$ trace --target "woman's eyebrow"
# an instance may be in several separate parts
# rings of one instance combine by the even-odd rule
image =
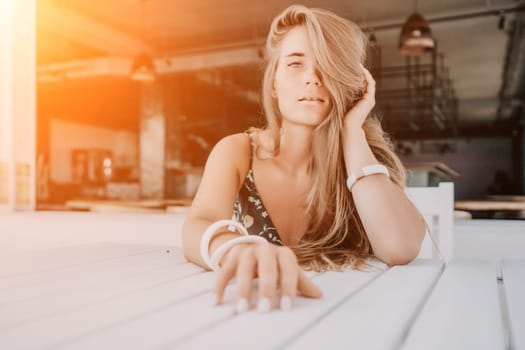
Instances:
[[[298,52],[293,52],[289,54],[284,57],[304,57],[305,55],[304,53]]]

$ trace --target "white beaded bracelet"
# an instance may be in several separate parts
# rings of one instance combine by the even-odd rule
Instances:
[[[352,188],[357,181],[362,178],[369,175],[378,174],[384,174],[388,176],[389,177],[390,175],[388,170],[387,167],[381,164],[372,164],[374,165],[369,165],[364,167],[361,169],[359,174],[353,174],[353,173],[348,176],[347,182],[347,186],[350,192],[352,191]]]
[[[219,263],[223,255],[230,249],[235,245],[243,243],[249,243],[264,244],[269,242],[266,239],[260,236],[252,235],[247,236],[243,236],[234,238],[225,242],[218,247],[214,252],[211,258],[211,262],[210,267],[215,271],[220,268]]]
[[[212,238],[216,234],[218,229],[224,226],[228,225],[230,230],[235,229],[240,233],[244,235],[249,235],[249,234],[243,225],[233,220],[220,220],[211,224],[206,230],[203,235],[201,239],[200,246],[200,250],[201,256],[205,263],[211,268],[211,261],[209,253],[209,245]]]

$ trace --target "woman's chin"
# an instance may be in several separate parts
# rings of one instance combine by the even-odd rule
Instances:
[[[309,117],[299,118],[287,119],[287,122],[290,124],[303,126],[310,127],[314,128],[321,124],[324,119],[322,116],[317,116],[313,117],[311,116],[307,116]]]

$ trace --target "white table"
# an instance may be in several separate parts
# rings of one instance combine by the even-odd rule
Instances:
[[[243,314],[234,313],[235,283],[228,285],[223,306],[212,306],[211,289],[215,280],[215,275],[185,261],[179,247],[128,245],[107,242],[57,248],[0,260],[0,349],[263,349],[505,349],[509,343],[516,349],[525,349],[525,305],[522,301],[525,294],[525,262],[517,260],[503,261],[501,272],[497,263],[478,260],[454,260],[445,268],[440,261],[418,260],[408,265],[390,268],[375,261],[373,268],[366,272],[355,271],[315,273],[308,274],[323,289],[324,297],[318,300],[298,298],[292,311],[273,310],[265,315],[253,309]],[[497,281],[498,274],[503,277],[503,283]]]

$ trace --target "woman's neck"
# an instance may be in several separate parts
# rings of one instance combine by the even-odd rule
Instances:
[[[311,145],[313,134],[313,128],[307,126],[286,124],[283,122],[281,133],[280,153],[275,158],[279,165],[286,171],[294,175],[302,173],[306,174],[311,157]]]

